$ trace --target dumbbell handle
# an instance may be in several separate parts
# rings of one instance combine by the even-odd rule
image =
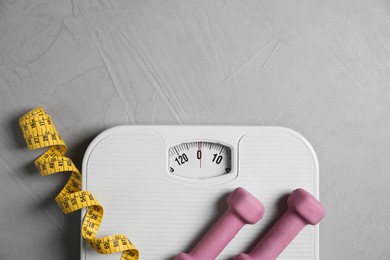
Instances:
[[[287,210],[283,216],[272,228],[250,253],[249,255],[245,254],[241,254],[233,259],[236,260],[275,260],[279,255],[289,244],[295,237],[303,228],[306,224],[303,219],[296,215],[291,210]]]
[[[237,217],[231,210],[227,210],[213,226],[205,235],[202,239],[200,243],[197,244],[189,254],[187,254],[191,256],[191,259],[208,260],[214,260],[231,240],[232,240],[245,223],[242,219]],[[190,259],[184,255],[187,255],[182,253],[175,258],[175,260],[179,260]]]
[[[236,188],[229,196],[227,200],[229,207],[193,249],[190,253],[182,253],[175,257],[174,260],[214,260],[234,237],[245,224],[253,224],[262,218],[264,211],[263,205],[252,195],[243,188]]]

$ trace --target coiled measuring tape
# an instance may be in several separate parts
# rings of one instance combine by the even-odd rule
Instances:
[[[39,107],[23,115],[19,120],[19,124],[22,130],[24,138],[29,149],[32,150],[49,147],[34,163],[38,169],[42,176],[44,176],[59,172],[71,172],[71,176],[65,186],[57,196],[55,200],[65,214],[87,207],[88,209],[82,223],[82,227],[81,231],[82,235],[97,252],[103,254],[108,254],[122,252],[121,260],[137,260],[140,254],[136,248],[125,235],[119,234],[98,238],[97,235],[103,216],[103,208],[90,191],[81,191],[81,175],[79,171],[75,166],[71,159],[64,156],[67,149],[66,145],[57,131],[50,117],[43,108]]]

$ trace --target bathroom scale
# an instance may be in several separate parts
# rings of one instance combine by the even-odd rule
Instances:
[[[245,225],[216,259],[230,259],[242,252],[249,252],[265,233],[287,208],[286,199],[294,189],[303,188],[318,198],[319,194],[319,169],[316,155],[311,145],[302,135],[290,129],[281,127],[245,126],[186,126],[126,125],[108,129],[96,137],[89,146],[85,154],[82,167],[83,172],[82,189],[91,191],[103,206],[105,211],[98,237],[120,233],[125,234],[138,249],[140,253],[140,260],[170,260],[180,253],[190,251],[227,208],[226,198],[236,187],[242,187],[254,195],[266,207],[263,219],[253,225]],[[281,254],[278,259],[300,260],[319,259],[319,227],[307,225]],[[105,255],[97,254],[82,238],[81,260],[120,260],[120,253]]]

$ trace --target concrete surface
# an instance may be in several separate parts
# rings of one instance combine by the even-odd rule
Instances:
[[[390,196],[390,70],[390,2],[383,0],[373,1],[351,0],[329,1],[258,1],[204,0],[198,1],[176,0],[169,1],[81,0],[64,1],[56,0],[0,0],[0,259],[48,260],[79,259],[79,213],[64,216],[53,200],[67,177],[63,174],[42,178],[31,163],[42,151],[27,151],[16,121],[22,114],[37,106],[42,106],[48,111],[69,147],[69,156],[80,166],[84,151],[93,137],[106,128],[121,124],[233,124],[286,126],[300,132],[312,143],[319,157],[321,176],[321,199],[327,210],[327,215],[321,225],[321,259],[390,259],[390,208],[387,201]]]

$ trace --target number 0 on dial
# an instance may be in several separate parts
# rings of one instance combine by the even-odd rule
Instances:
[[[174,175],[194,179],[203,179],[215,177],[227,174],[231,172],[231,157],[232,151],[229,146],[214,142],[198,141],[188,142],[173,146],[169,148],[169,172]]]

